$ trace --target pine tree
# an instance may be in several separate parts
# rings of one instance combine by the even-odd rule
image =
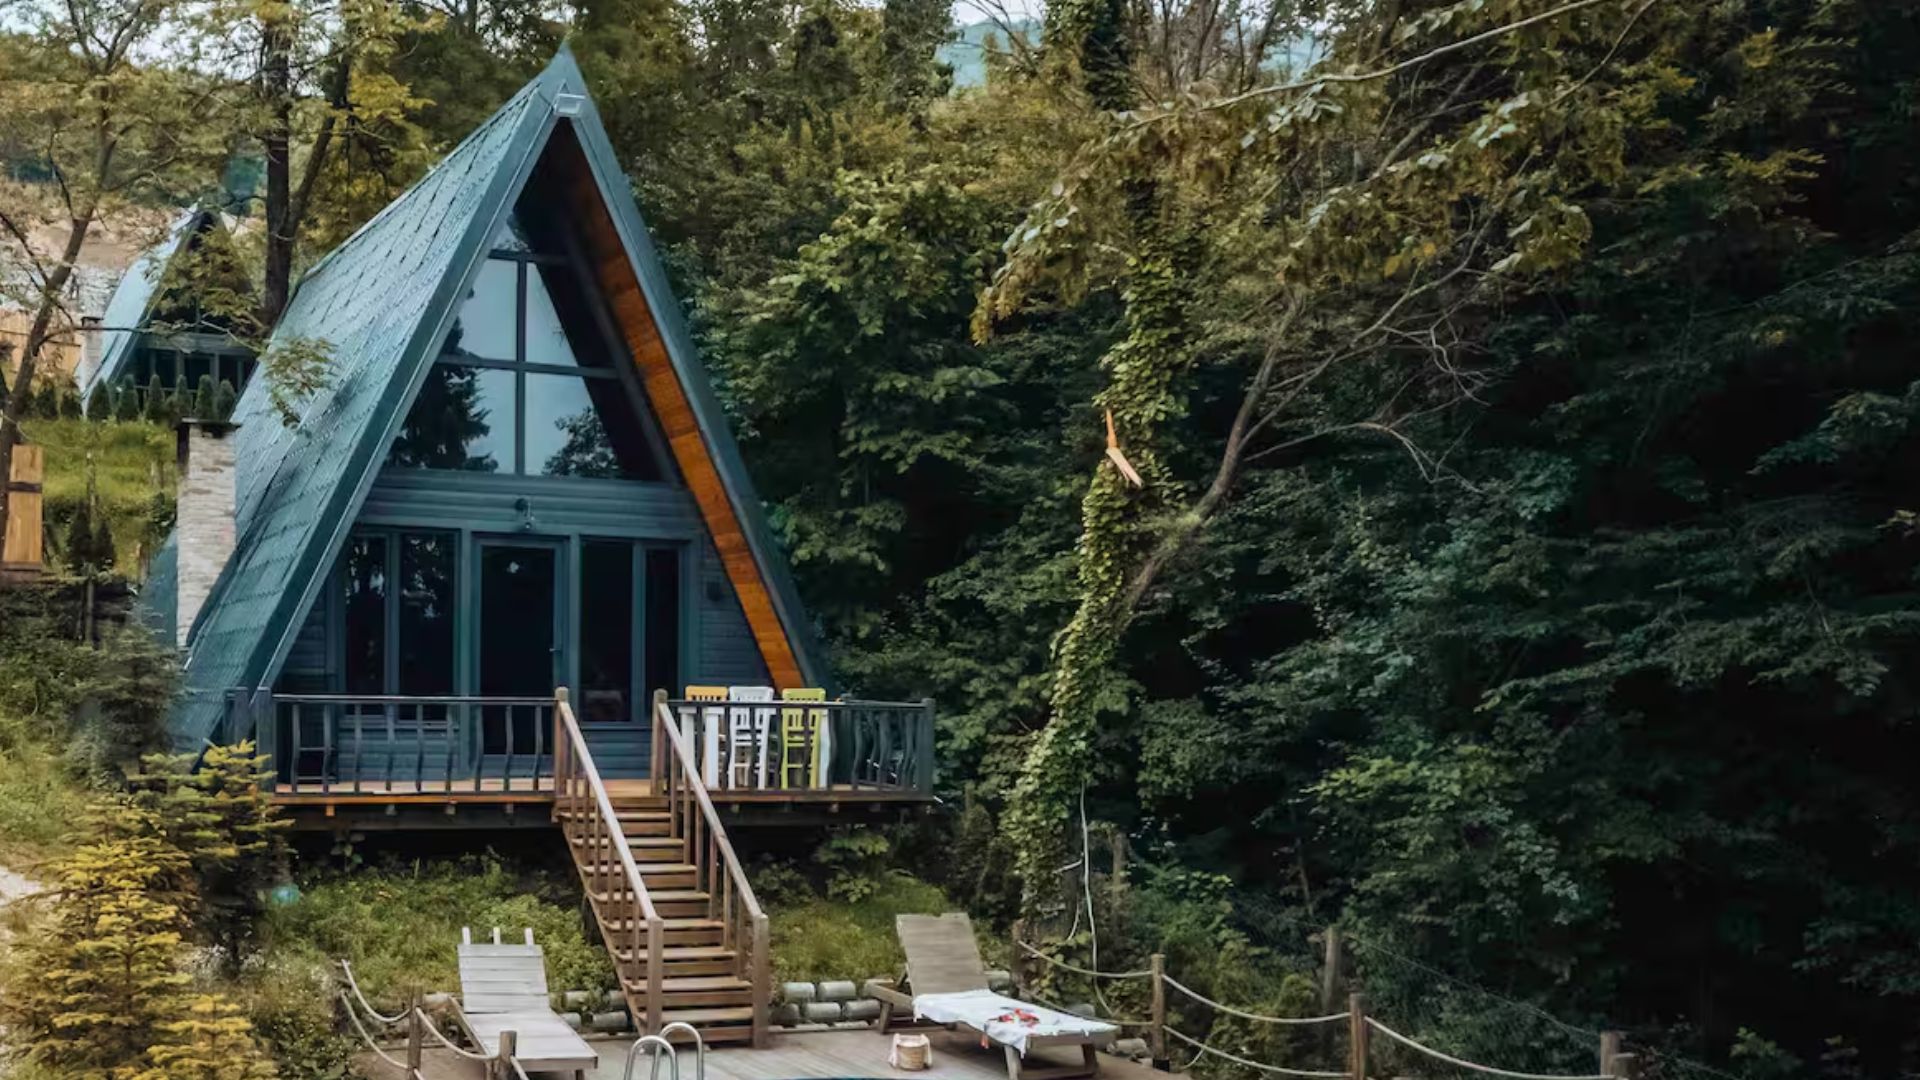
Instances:
[[[210,420],[215,418],[215,384],[211,375],[202,375],[198,382],[189,414],[193,419]],[[183,402],[183,408],[187,407]]]
[[[165,423],[169,419],[165,387],[157,372],[150,379],[147,387],[144,405],[144,412],[147,419],[157,423]]]
[[[160,1025],[166,1040],[151,1047],[147,1055],[153,1066],[134,1075],[133,1080],[270,1080],[278,1073],[254,1037],[252,1027],[236,1004],[218,994],[201,994],[187,1004],[184,1018]]]
[[[213,418],[222,421],[230,420],[237,402],[237,394],[232,384],[228,381],[222,380],[217,387],[214,398],[214,407]]]
[[[102,512],[96,516],[90,554],[95,566],[102,572],[111,572],[117,562],[117,550],[111,531],[109,518]]]
[[[133,421],[141,418],[141,400],[137,387],[130,376],[122,379],[115,394],[117,418],[124,421]]]
[[[125,832],[84,844],[52,865],[59,896],[51,923],[40,935],[19,943],[23,961],[0,1004],[12,1041],[38,1064],[79,1074],[103,1075],[141,1060],[148,1048],[164,1041],[164,1026],[180,1018],[182,989],[191,981],[180,965],[186,914],[167,883],[180,878],[188,868],[185,855],[159,835],[141,834],[140,816],[125,806],[112,810],[110,831]]]
[[[91,572],[95,561],[93,556],[94,530],[90,505],[91,499],[86,499],[77,504],[67,530],[65,540],[65,556],[69,570],[76,575],[84,575]]]
[[[237,964],[255,926],[265,894],[283,870],[286,856],[285,832],[292,822],[277,813],[262,782],[271,776],[269,761],[249,740],[234,745],[208,747],[194,771],[194,755],[148,755],[143,773],[136,778],[138,804],[152,813],[172,843],[186,854],[196,876],[199,911],[196,922],[232,963]]]
[[[70,386],[56,388],[59,403],[57,410],[59,417],[67,419],[81,419],[84,415],[84,408],[82,400],[76,389]],[[54,384],[50,382],[49,389],[55,389]]]
[[[104,422],[112,418],[111,396],[108,386],[97,386],[86,399],[84,413],[86,419],[96,422]]]

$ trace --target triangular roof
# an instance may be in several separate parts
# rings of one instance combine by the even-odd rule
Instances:
[[[190,209],[170,223],[162,240],[142,251],[119,280],[102,314],[102,337],[99,363],[86,375],[81,389],[83,396],[90,395],[95,387],[118,380],[135,351],[134,345],[146,327],[170,265],[192,238],[220,224],[218,216],[208,209]]]
[[[195,748],[215,732],[229,689],[267,685],[276,676],[355,519],[393,438],[497,232],[543,153],[567,188],[596,276],[639,371],[676,463],[708,527],[772,678],[779,686],[822,685],[827,673],[800,605],[645,227],[573,57],[564,47],[551,64],[419,181],[305,274],[273,336],[269,351],[302,342],[327,341],[331,351],[329,384],[301,404],[298,424],[283,425],[268,397],[268,378],[251,379],[238,404],[236,547],[193,627],[173,736],[176,747]]]

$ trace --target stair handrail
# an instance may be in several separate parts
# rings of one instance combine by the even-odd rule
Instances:
[[[634,1064],[641,1046],[649,1047],[650,1068],[649,1080],[658,1080],[658,1067],[662,1051],[667,1055],[671,1080],[679,1080],[679,1071],[676,1050],[663,1034],[642,1035],[632,1043],[626,1056],[622,1080],[632,1080]]]
[[[672,790],[672,776],[679,775],[683,789],[698,807],[708,840],[726,870],[726,886],[743,908],[751,928],[747,980],[751,984],[753,1045],[766,1046],[770,1000],[769,935],[768,918],[759,904],[707,790],[696,759],[670,708],[665,690],[654,691],[654,738],[663,738],[679,768],[667,768],[667,777],[655,777],[656,793],[668,797],[670,813],[674,799],[687,797],[680,791]],[[691,849],[699,847],[697,836],[687,838]],[[696,861],[702,857],[698,850],[689,850],[689,856]],[[718,893],[710,881],[709,891]],[[729,921],[723,911],[723,924]]]
[[[664,1007],[664,921],[656,909],[640,873],[604,783],[597,770],[569,702],[567,689],[555,688],[555,716],[559,731],[555,741],[555,814],[558,818],[571,796],[564,788],[571,768],[577,768],[592,795],[600,825],[618,859],[628,888],[637,899],[640,918],[635,920],[629,945],[633,956],[640,955],[644,923],[647,992],[646,999],[647,1023],[658,1023]]]

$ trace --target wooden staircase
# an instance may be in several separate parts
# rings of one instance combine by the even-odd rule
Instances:
[[[597,772],[565,696],[556,705],[556,767],[554,819],[562,829],[633,1016],[642,1033],[655,1033],[679,1020],[697,1028],[706,1042],[767,1041],[770,985],[766,922],[692,761],[692,753],[661,703],[654,704],[653,794],[612,798]]]

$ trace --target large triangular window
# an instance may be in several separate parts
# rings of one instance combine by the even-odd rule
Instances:
[[[658,438],[643,415],[644,403],[630,366],[602,329],[589,280],[556,244],[538,245],[516,215],[503,225],[459,309],[458,315],[387,458],[390,466],[500,473],[657,481],[669,478]]]

